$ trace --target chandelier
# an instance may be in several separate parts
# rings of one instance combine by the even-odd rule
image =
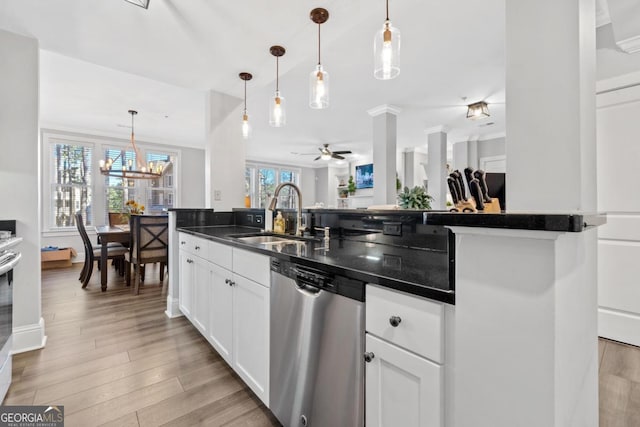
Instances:
[[[134,132],[134,116],[139,113],[134,110],[128,110],[128,113],[131,114],[131,136],[130,141],[135,157],[136,167],[134,170],[132,158],[125,163],[124,156],[121,161],[122,165],[121,169],[113,168],[114,163],[122,156],[123,150],[115,159],[109,158],[99,161],[100,169],[102,175],[127,179],[156,179],[162,176],[164,169],[164,165],[158,161],[157,164],[150,162],[146,165],[144,165],[142,156],[138,148],[135,143]]]

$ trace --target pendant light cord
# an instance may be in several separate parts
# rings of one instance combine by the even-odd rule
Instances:
[[[247,96],[246,94],[247,82],[248,81],[244,80],[244,111],[246,115],[246,100]]]
[[[318,24],[318,65],[321,65],[321,56],[320,58],[321,52],[321,39],[320,30],[321,26],[322,25]]]
[[[386,21],[389,21],[389,2],[390,1],[386,0]]]
[[[280,57],[276,56],[276,92],[280,91],[279,90],[279,58]]]
[[[131,113],[132,128],[131,135],[131,140],[133,143],[134,139],[134,115],[135,114]]]

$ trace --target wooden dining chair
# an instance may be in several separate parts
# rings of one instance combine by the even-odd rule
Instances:
[[[75,213],[75,222],[82,239],[85,251],[85,262],[79,279],[82,283],[82,288],[86,288],[93,272],[93,266],[95,261],[101,259],[101,245],[93,245],[89,238],[83,223],[83,219],[81,213]],[[108,246],[108,259],[115,259],[123,262],[128,249],[121,245],[115,245],[113,246]],[[106,266],[102,266],[102,268],[106,268]]]
[[[126,273],[127,285],[131,285],[131,267],[134,266],[134,282],[133,293],[138,296],[140,283],[144,280],[144,276],[143,269],[145,264],[160,263],[160,281],[164,282],[164,270],[168,261],[168,215],[156,216],[132,215],[130,222],[131,242],[130,249],[125,258],[126,264]]]

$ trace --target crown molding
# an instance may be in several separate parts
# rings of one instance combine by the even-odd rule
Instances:
[[[377,106],[367,111],[368,114],[373,117],[386,113],[392,114],[396,116],[400,114],[402,110],[398,107],[391,105],[387,104],[383,104],[378,106]]]

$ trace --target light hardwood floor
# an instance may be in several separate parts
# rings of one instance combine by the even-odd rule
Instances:
[[[135,297],[111,268],[109,272],[109,288],[105,294],[100,291],[99,274],[95,272],[87,289],[82,290],[78,279],[80,265],[68,269],[43,271],[42,280],[42,309],[48,341],[45,349],[14,355],[13,383],[3,404],[56,404],[65,406],[66,426],[108,425],[121,427],[136,426],[195,426],[199,425],[226,426],[279,426],[278,421],[272,415],[185,318],[168,319],[164,314],[166,299],[161,293],[157,267],[150,269],[140,295]],[[599,339],[600,381],[600,427],[640,427],[640,348],[607,340]]]
[[[146,282],[136,297],[110,266],[107,293],[100,292],[99,272],[95,271],[87,289],[83,290],[78,279],[81,264],[76,264],[73,268],[42,271],[42,310],[48,340],[45,349],[15,355],[13,359],[13,382],[4,403],[8,405],[27,404],[64,405],[66,426],[108,425],[113,426],[194,426],[198,425],[227,426],[279,426],[277,420],[185,318],[168,319],[165,315],[166,296],[162,295],[157,266],[148,269]]]

